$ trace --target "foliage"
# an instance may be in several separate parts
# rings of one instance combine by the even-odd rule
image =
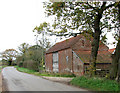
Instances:
[[[44,5],[46,12],[45,12],[47,16],[53,16],[54,14],[54,24],[53,22],[52,26],[54,30],[50,30],[53,32],[59,32],[56,34],[64,34],[69,32],[71,33],[76,30],[81,32],[85,31],[90,34],[94,34],[91,32],[94,32],[94,23],[100,13],[101,14],[103,15],[103,18],[101,18],[100,25],[100,31],[101,29],[104,33],[104,29],[108,29],[109,32],[114,26],[110,25],[112,24],[108,22],[108,20],[111,21],[111,17],[113,18],[112,22],[115,23],[116,19],[116,17],[112,17],[116,15],[117,14],[112,14],[117,12],[118,11],[114,8],[110,8],[113,6],[116,6],[117,4],[118,3],[110,2],[79,2],[51,2],[49,3],[45,2]],[[114,25],[117,26],[119,25]]]
[[[18,48],[21,53],[24,54],[27,50],[29,48],[29,44],[25,43],[22,43]]]
[[[47,37],[47,36],[50,37],[48,35],[49,33],[48,29],[49,31],[49,24],[45,22],[41,24],[39,25],[41,26],[36,26],[33,30],[34,33],[35,31],[36,35],[35,35],[37,39],[36,40],[37,43],[35,44],[39,45],[47,50],[48,49],[51,47],[50,43]]]
[[[36,46],[40,46],[40,48],[38,48],[37,47],[35,51],[35,48],[33,53],[34,57],[33,55],[32,58],[33,60],[38,62],[39,65],[38,66],[39,71],[43,70],[44,67],[43,67],[45,63],[45,53],[51,46],[49,41],[47,37],[48,33],[49,28],[48,30],[48,28],[49,24],[45,22],[41,24],[39,25],[41,26],[37,26],[33,29],[33,33],[34,31],[36,33],[35,37],[36,35]],[[38,49],[39,49],[39,53],[38,50]]]
[[[112,58],[112,62],[110,74],[110,79],[112,79],[117,80],[120,84],[120,0],[119,3],[116,9],[117,10],[117,14],[115,15],[117,15],[117,19],[116,23],[118,23],[118,29],[116,26],[117,30],[117,33],[114,34],[116,34],[115,38],[116,36],[117,43],[114,54],[113,54]]]
[[[26,48],[24,47],[23,47],[20,49],[25,51],[21,53],[17,58],[17,62],[18,66],[28,68],[33,70],[40,71],[41,69],[42,67],[43,69],[44,63],[44,58],[45,60],[44,56],[41,56],[45,54],[45,49],[42,47],[38,45],[32,45],[34,46],[30,46]]]
[[[55,17],[54,22],[53,26],[52,24],[52,29],[55,29],[50,31],[57,34],[58,35],[65,35],[67,32],[67,35],[71,35],[72,32],[76,30],[82,33],[84,32],[93,36],[92,46],[90,59],[90,63],[91,67],[94,67],[89,71],[91,72],[90,75],[93,76],[95,75],[96,69],[96,62],[99,46],[100,37],[104,39],[101,40],[105,41],[106,37],[104,36],[106,35],[102,36],[103,34],[101,33],[105,32],[105,28],[106,29],[109,31],[111,30],[113,26],[111,24],[113,21],[114,23],[116,19],[116,17],[114,17],[115,8],[118,4],[118,2],[89,2],[85,1],[87,2],[54,2],[46,3],[44,4],[46,9],[46,12],[47,16],[53,16]],[[117,25],[115,23],[113,24]]]
[[[3,52],[2,53],[2,58],[3,62],[6,61],[10,64],[8,65],[12,65],[13,60],[15,60],[18,52],[14,49],[7,49]]]
[[[119,91],[119,87],[118,83],[114,80],[110,80],[103,78],[94,77],[90,78],[89,77],[81,76],[82,77],[77,77],[72,80],[71,83],[73,85],[78,86],[84,88],[91,89],[89,90],[102,91]]]

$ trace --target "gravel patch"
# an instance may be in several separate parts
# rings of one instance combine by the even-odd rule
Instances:
[[[56,82],[67,83],[69,83],[73,78],[60,77],[50,77],[42,76],[42,78]]]

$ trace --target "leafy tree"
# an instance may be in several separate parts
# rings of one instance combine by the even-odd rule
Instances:
[[[54,33],[57,32],[57,35],[67,35],[71,34],[74,29],[74,31],[76,30],[81,32],[79,33],[85,32],[92,35],[90,36],[93,36],[93,40],[91,45],[92,45],[90,61],[91,70],[89,71],[91,72],[90,75],[93,76],[95,75],[96,71],[96,63],[97,55],[99,47],[100,36],[101,36],[104,31],[105,33],[105,29],[108,28],[107,30],[110,30],[112,27],[111,23],[109,23],[109,20],[113,20],[110,17],[114,15],[111,13],[111,10],[119,3],[117,2],[83,2],[55,2],[51,3],[45,3],[46,12],[47,16],[53,16],[53,14],[55,18],[54,22],[52,26],[55,29],[51,31]],[[68,30],[69,28],[69,32]]]
[[[24,54],[27,50],[29,48],[29,44],[25,43],[22,43],[18,48],[21,53]]]
[[[20,55],[17,56],[17,59],[18,63],[17,61],[18,65],[22,66],[25,59],[25,54],[29,47],[29,44],[25,43],[24,43],[20,44],[20,46],[18,48],[20,52]],[[21,59],[22,59],[22,60],[21,61]]]
[[[120,81],[120,0],[119,3],[116,9],[118,11],[115,12],[117,16],[117,21],[118,25],[117,30],[118,33],[116,34],[116,38],[118,42],[116,47],[115,52],[113,56],[112,64],[111,68],[110,77],[112,79],[116,79],[119,83]]]
[[[42,47],[41,51],[42,49],[41,53],[42,57],[42,63],[41,63],[43,66],[44,62],[45,57],[44,59],[45,53],[45,51],[51,47],[50,43],[47,38],[47,36],[49,32],[48,29],[49,31],[49,24],[45,22],[41,24],[39,25],[41,26],[37,26],[33,29],[34,30],[32,31],[37,33],[36,37],[39,37],[40,35],[40,39],[36,42],[40,42],[38,43],[40,44],[36,43]]]
[[[28,60],[33,60],[36,64],[37,62],[37,67],[38,71],[41,71],[42,70],[44,65],[44,61],[42,61],[46,58],[43,56],[42,55],[42,51],[44,55],[45,53],[45,49],[44,49],[40,46],[39,45],[35,45],[30,47],[29,48],[27,52],[26,51],[26,56],[28,56]]]
[[[29,46],[28,44],[24,43],[19,46],[20,53],[21,54],[17,56],[17,60],[18,66],[24,67],[27,68],[38,71],[40,71],[44,69],[43,67],[44,65],[44,61],[43,60],[45,59],[44,56],[41,56],[45,54],[45,48],[41,47],[43,46],[37,45]]]
[[[38,38],[37,42],[36,40],[37,44],[38,45],[39,45],[46,49],[50,48],[51,46],[49,41],[47,37],[48,34],[49,36],[49,23],[43,22],[45,23],[41,23],[40,26],[36,26],[33,30],[34,33],[35,31],[36,35],[35,34],[36,38]]]
[[[9,61],[9,65],[12,65],[13,60],[15,60],[18,52],[14,49],[6,49],[2,54],[2,59],[7,61],[8,63]]]

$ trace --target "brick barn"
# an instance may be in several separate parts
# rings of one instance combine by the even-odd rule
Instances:
[[[45,63],[46,71],[49,72],[61,73],[63,74],[72,73],[76,75],[80,75],[78,76],[84,75],[89,68],[89,62],[91,51],[91,38],[85,38],[85,37],[81,35],[77,35],[79,36],[73,37],[71,38],[58,43],[57,43],[53,46],[46,52],[45,59]],[[107,46],[100,42],[100,45],[98,53],[98,57],[96,63],[97,61],[97,69],[105,69],[106,67],[108,70],[111,63],[111,53],[107,50],[109,50]]]

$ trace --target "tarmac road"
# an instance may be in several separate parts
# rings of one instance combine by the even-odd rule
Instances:
[[[24,73],[17,71],[16,68],[12,67],[6,67],[2,70],[2,74],[3,76],[5,81],[8,88],[8,91],[86,91],[86,90],[78,88],[64,84],[56,82],[54,82],[44,79],[40,77]]]

